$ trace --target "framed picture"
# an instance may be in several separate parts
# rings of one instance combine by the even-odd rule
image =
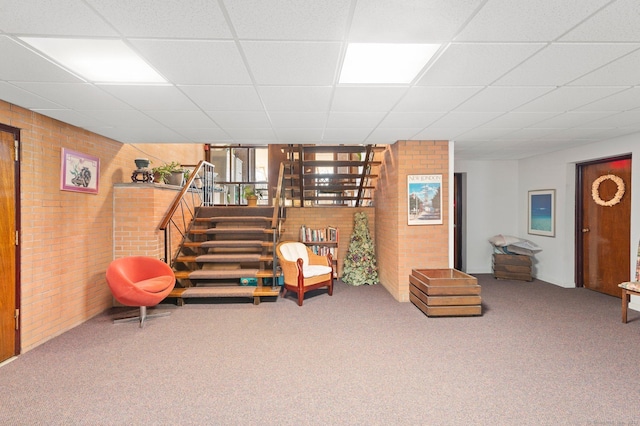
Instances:
[[[100,163],[99,158],[67,149],[62,147],[61,160],[61,173],[60,190],[97,194],[99,189]]]
[[[430,225],[443,223],[442,212],[442,175],[408,175],[408,225]]]
[[[537,235],[555,237],[555,190],[551,189],[549,190],[533,190],[528,192],[528,234]]]

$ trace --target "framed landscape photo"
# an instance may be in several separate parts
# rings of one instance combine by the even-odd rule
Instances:
[[[60,190],[97,194],[99,187],[100,159],[96,157],[62,148],[61,159],[61,173]]]
[[[555,237],[555,190],[550,189],[548,190],[532,190],[528,192],[528,234],[537,235]]]
[[[408,175],[408,225],[431,225],[443,223],[442,212],[442,175]]]

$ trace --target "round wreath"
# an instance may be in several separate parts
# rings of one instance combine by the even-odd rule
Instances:
[[[593,183],[592,186],[592,197],[595,203],[601,206],[614,206],[620,202],[625,192],[625,185],[623,179],[615,175],[609,174],[598,177]],[[608,201],[604,201],[600,196],[599,191],[599,187],[601,183],[606,180],[612,180],[617,186],[617,191],[614,197]]]

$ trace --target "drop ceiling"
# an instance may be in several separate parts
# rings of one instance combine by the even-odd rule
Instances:
[[[0,99],[125,143],[314,144],[386,144],[410,139],[455,141],[455,159],[517,159],[640,132],[640,2],[634,0],[178,0],[0,0]],[[19,37],[54,37],[122,39],[170,83],[163,85],[106,85],[85,81],[28,46]],[[348,42],[441,43],[441,49],[409,85],[342,85],[337,83]]]

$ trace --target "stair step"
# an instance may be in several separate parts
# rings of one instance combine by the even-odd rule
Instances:
[[[194,256],[178,256],[177,261],[182,262],[214,263],[230,263],[261,262],[269,262],[273,260],[273,256],[264,256],[258,253],[252,254],[240,253],[236,254],[232,253],[226,254],[210,254]]]
[[[187,298],[220,297],[249,297],[272,296],[278,296],[280,292],[279,286],[274,289],[270,286],[261,287],[241,286],[216,286],[208,287],[204,286],[202,287],[176,288],[166,297]]]
[[[185,242],[184,245],[185,247],[196,248],[227,248],[250,247],[272,247],[274,242],[268,242],[257,240],[212,240],[214,241],[194,242]]]
[[[265,270],[246,268],[248,269],[219,269],[221,270],[210,269],[190,271],[175,271],[174,274],[177,279],[208,279],[253,278],[269,278],[274,277],[273,270],[269,269]],[[279,276],[278,272],[275,276]]]
[[[243,227],[241,228],[210,228],[206,229],[204,233],[209,234],[238,234],[259,233],[267,234],[274,233],[272,229],[253,227]]]
[[[272,218],[271,217],[257,216],[214,216],[212,217],[200,217],[196,218],[196,222],[214,222],[218,223],[223,222],[271,222]]]

